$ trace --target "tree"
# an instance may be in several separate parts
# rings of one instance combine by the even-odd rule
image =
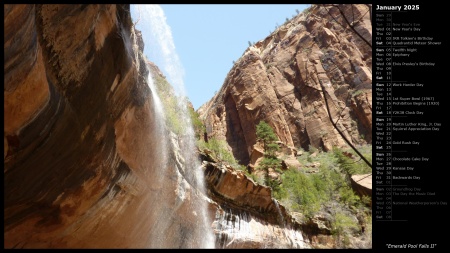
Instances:
[[[279,149],[278,145],[272,142],[279,140],[278,139],[271,126],[264,121],[260,121],[256,127],[256,135],[259,140],[263,141],[264,145],[264,149],[267,153],[267,155],[271,156],[275,156],[275,152]]]
[[[339,115],[336,121],[332,117],[328,100],[327,96],[330,96],[324,85],[319,78],[319,82],[324,99],[328,114],[330,122],[344,140],[357,154],[371,169],[373,165],[367,159],[346,137],[340,129],[338,128],[337,123],[341,118],[342,114]],[[352,15],[352,22],[349,21],[349,17],[346,16],[343,11],[340,7],[342,5],[327,4],[318,6],[325,8],[331,18],[343,28],[346,29],[345,25],[337,21],[336,17],[331,14],[330,9],[334,7],[338,10],[346,25],[348,25],[355,34],[360,38],[372,49],[372,44],[367,41],[354,27],[358,23],[354,16],[353,5],[351,5]],[[370,22],[372,22],[371,12],[371,8],[368,4],[368,10],[362,16],[358,18],[358,20],[362,19],[368,12],[370,16]],[[315,74],[318,75],[317,69]]]
[[[270,143],[266,145],[265,146],[265,150],[268,156],[271,157],[275,157],[275,152],[279,150],[279,147],[277,143]]]

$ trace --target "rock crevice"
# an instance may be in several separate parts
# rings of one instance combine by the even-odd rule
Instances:
[[[287,22],[266,38],[249,47],[229,72],[219,93],[197,110],[205,123],[208,136],[228,141],[229,149],[238,157],[251,157],[252,147],[256,142],[256,124],[263,120],[270,124],[280,140],[289,146],[306,149],[311,146],[325,150],[331,150],[333,146],[345,146],[345,142],[328,118],[328,114],[321,88],[325,87],[332,116],[343,134],[354,144],[363,144],[371,141],[372,92],[371,59],[371,47],[366,44],[355,31],[366,39],[371,37],[371,24],[367,5],[312,5],[308,11],[297,16]],[[226,136],[236,129],[242,129],[245,143],[235,141]],[[231,117],[228,115],[239,115],[239,119],[230,124],[222,119]],[[227,106],[231,96],[236,106]],[[240,162],[246,165],[248,160],[244,159]],[[352,20],[353,24],[348,24],[346,20]],[[353,22],[352,16],[358,17]]]

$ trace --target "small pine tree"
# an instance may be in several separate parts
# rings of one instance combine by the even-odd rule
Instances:
[[[277,144],[273,143],[274,141],[278,140],[278,138],[274,132],[270,125],[269,125],[264,121],[260,121],[256,127],[256,135],[258,139],[263,141],[264,145],[264,149],[267,153],[270,156],[274,156],[276,152],[279,148]]]
[[[275,152],[279,150],[279,148],[278,144],[274,143],[270,143],[266,145],[265,150],[268,156],[271,157],[275,157]]]

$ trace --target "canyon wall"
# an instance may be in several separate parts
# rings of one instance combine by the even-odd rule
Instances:
[[[147,72],[144,59],[137,52],[133,37],[142,52],[143,43],[139,39],[139,32],[134,33],[128,5],[4,5],[4,60],[4,237],[4,248],[137,248],[160,247],[200,247],[195,209],[197,195],[190,195],[189,185],[181,176],[171,152],[167,163],[161,162],[160,155],[163,140],[155,127],[155,114],[151,93],[146,80]]]
[[[221,180],[222,184],[211,184],[212,181],[231,174],[218,175],[211,166],[205,169],[209,190],[207,195],[197,190],[192,169],[185,166],[180,146],[183,141],[160,124],[147,78],[149,70],[159,78],[164,78],[158,68],[142,57],[143,44],[139,31],[134,30],[129,5],[5,5],[4,78],[4,248],[194,248],[213,247],[228,248],[303,247],[299,230],[285,229],[278,220],[279,215],[270,194],[270,188],[254,185],[254,192],[244,193],[239,199],[218,197],[232,194],[216,187],[239,188],[238,182]],[[205,218],[199,210],[200,203],[206,203],[209,208]],[[289,233],[292,234],[280,243],[278,235]],[[260,201],[252,202],[254,194],[261,195]],[[208,234],[215,232],[216,238],[208,238]]]
[[[309,248],[311,240],[322,240],[321,245],[332,247],[329,229],[313,221],[299,221],[272,197],[270,188],[255,183],[240,172],[212,161],[203,164],[207,189],[206,195],[197,189],[192,169],[185,166],[180,146],[183,140],[164,127],[160,128],[151,90],[148,85],[148,61],[141,56],[144,44],[131,19],[129,5],[4,5],[4,248],[196,248],[208,246],[222,248]],[[220,92],[199,110],[204,118],[208,137],[224,138],[240,162],[248,161],[255,141],[255,124],[265,119],[275,130],[284,145],[306,148],[310,145],[327,149],[334,145],[343,145],[342,139],[329,123],[321,89],[325,87],[331,104],[331,112],[350,140],[356,144],[371,140],[371,48],[347,26],[332,21],[330,14],[343,23],[337,8],[313,6],[308,13],[299,15],[247,50],[230,72]],[[364,38],[371,38],[371,28],[366,5],[357,5],[352,9],[342,5],[344,14],[354,13],[353,26]],[[208,203],[208,217],[202,217],[198,203]],[[150,63],[150,71],[159,77],[164,78],[156,66]],[[215,233],[212,244],[205,243],[209,230]],[[202,225],[206,218],[209,226]]]
[[[222,87],[212,99],[197,110],[205,123],[207,137],[226,140],[235,157],[244,165],[250,162],[256,139],[256,125],[262,120],[266,121],[274,130],[280,141],[290,147],[308,149],[310,145],[328,151],[334,146],[340,147],[347,145],[343,138],[333,126],[329,118],[328,111],[339,129],[350,142],[356,144],[370,143],[372,138],[372,44],[371,5],[357,4],[359,5],[313,5],[307,10],[277,28],[272,34],[250,46],[236,62],[228,74]],[[328,110],[325,100],[325,95],[328,103]]]

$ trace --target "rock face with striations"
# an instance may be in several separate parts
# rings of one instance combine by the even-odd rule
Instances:
[[[146,62],[138,52],[144,46],[138,32],[133,29],[128,5],[4,5],[4,223],[4,248],[199,248],[208,234],[199,228],[202,220],[209,220],[206,230],[216,230],[215,246],[228,248],[295,247],[308,247],[300,231],[316,230],[317,224],[299,224],[284,208],[271,198],[270,188],[255,184],[240,172],[211,165],[204,167],[209,199],[198,192],[188,167],[183,167],[178,138],[164,129],[157,129],[158,121],[147,79]],[[331,110],[334,116],[343,115],[338,124],[349,128],[344,133],[356,143],[361,132],[370,141],[371,100],[370,49],[347,28],[340,28],[327,17],[327,9],[313,6],[309,15],[299,15],[271,36],[249,49],[230,73],[222,90],[203,109],[208,135],[225,138],[239,159],[249,159],[250,149],[255,143],[255,125],[261,118],[270,123],[286,147],[310,145],[328,147],[342,142],[327,120],[320,88],[323,82],[335,108]],[[361,5],[352,10],[344,6],[344,13],[355,13],[354,28],[366,38],[371,38],[365,6]],[[209,216],[198,211],[199,203],[209,203]],[[158,75],[157,67],[151,64],[150,70]],[[338,16],[337,9],[330,8],[330,14]],[[351,118],[358,119],[358,125],[351,125]],[[167,161],[161,158],[166,148]]]
[[[147,72],[144,59],[136,52],[138,45],[142,48],[143,44],[139,39],[138,32],[133,32],[129,5],[4,5],[4,120],[4,248],[97,248],[200,247],[201,236],[197,232],[199,216],[194,211],[199,199],[180,174],[172,152],[167,163],[161,163],[159,150],[169,145],[155,126],[156,117],[150,90],[145,79]]]
[[[304,222],[300,223],[296,221],[285,207],[272,198],[272,188],[261,185],[248,178],[243,171],[238,171],[227,165],[222,165],[206,154],[201,151],[201,155],[204,161],[202,165],[205,171],[205,179],[208,191],[208,195],[211,199],[210,209],[214,216],[213,226],[216,239],[216,248],[311,248],[309,239],[305,239],[302,231],[310,229],[310,226]]]
[[[331,123],[328,114],[328,109],[333,119],[346,138],[354,144],[371,142],[372,110],[372,62],[371,5],[312,5],[309,10],[288,21],[266,38],[249,47],[229,72],[220,91],[208,102],[197,110],[205,123],[207,136],[226,140],[235,157],[244,165],[250,162],[256,138],[256,126],[262,119],[271,125],[280,141],[291,147],[320,147],[326,151],[345,144],[344,140]],[[328,103],[327,109],[324,95]]]
[[[229,170],[223,171],[210,166],[205,170],[210,199],[199,192],[192,177],[194,172],[184,165],[179,136],[170,133],[166,127],[158,128],[158,118],[146,77],[149,70],[160,78],[164,78],[157,67],[142,57],[143,44],[139,32],[133,29],[128,5],[5,5],[4,81],[4,248],[160,248],[239,247],[250,248],[273,247],[305,247],[300,230],[289,230],[280,225],[278,209],[286,217],[290,217],[282,206],[277,209],[271,197],[270,188],[257,185],[246,178]],[[289,232],[291,236],[280,241],[280,236]],[[197,208],[202,204],[207,208],[204,213]],[[210,243],[204,244],[210,233]],[[240,188],[244,183],[250,188]]]

